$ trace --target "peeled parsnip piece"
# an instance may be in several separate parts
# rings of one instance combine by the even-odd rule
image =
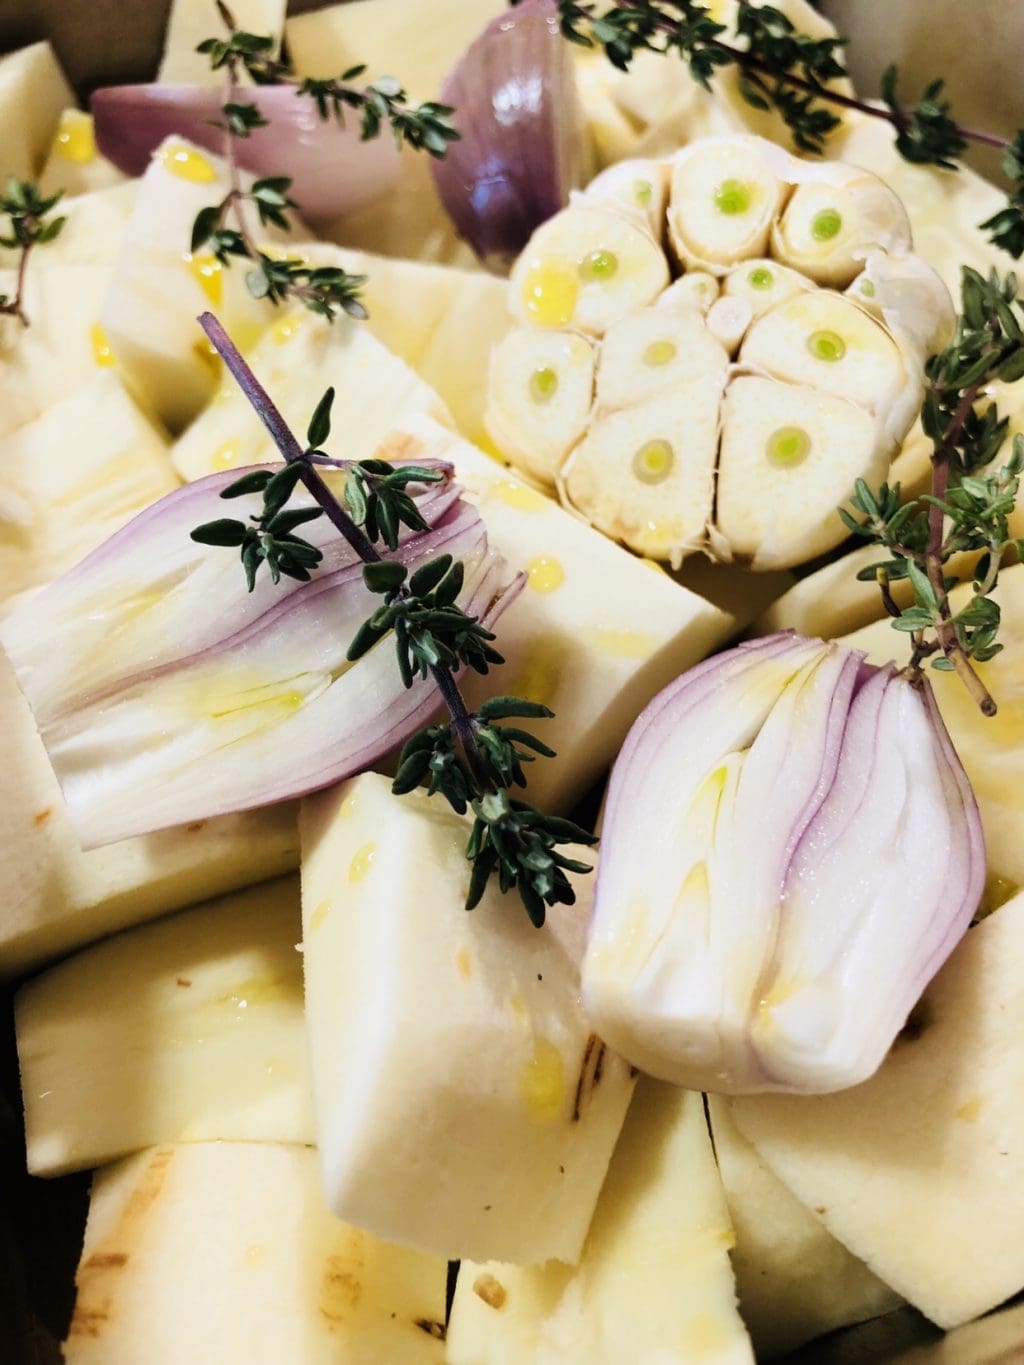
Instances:
[[[92,115],[73,106],[62,112],[39,183],[42,194],[51,195],[62,188],[66,197],[60,208],[64,213],[69,198],[121,184],[126,178],[116,166],[98,151]]]
[[[58,237],[33,254],[30,279],[42,271],[48,273],[56,267],[77,266],[105,267],[104,284],[117,258],[121,243],[137,199],[139,182],[126,180],[121,183],[73,195],[60,201],[60,214],[67,219]],[[13,248],[0,246],[0,265],[7,269],[17,269],[19,252]],[[52,309],[45,314],[40,309],[32,321],[32,326],[43,326],[54,317]],[[91,321],[97,321],[99,310],[98,305]]]
[[[198,45],[215,33],[209,0],[173,0],[167,25],[164,50],[157,78],[161,84],[185,84],[217,87],[224,73],[212,69],[209,54],[197,52]],[[271,37],[274,41],[266,56],[273,57],[278,53],[285,20],[286,0],[235,0],[231,10],[236,27],[245,32]]]
[[[500,452],[532,477],[553,487],[562,462],[586,429],[593,405],[595,350],[590,340],[578,333],[516,328],[492,352],[485,419],[489,435]]]
[[[368,459],[396,420],[420,411],[450,422],[448,411],[436,393],[403,361],[386,349],[362,324],[344,317],[331,323],[302,308],[279,315],[246,359],[294,431],[302,431],[328,384],[335,389],[336,411],[346,413],[345,423],[337,423],[323,448],[329,456],[353,460]],[[279,451],[256,413],[231,376],[225,375],[220,392],[175,443],[170,455],[181,477],[187,481],[232,469],[280,459]]]
[[[333,1218],[322,1203],[315,1153],[308,1148],[268,1143],[203,1143],[153,1147],[96,1173],[77,1280],[77,1300],[62,1358],[70,1365],[185,1365],[185,1361],[210,1365],[339,1365],[441,1365],[446,1266],[440,1260],[384,1243]]]
[[[142,510],[178,486],[164,438],[137,407],[114,372],[106,367],[37,417],[0,440],[0,600],[60,576]]]
[[[677,567],[685,555],[704,546],[712,508],[720,416],[722,384],[710,368],[704,374],[691,370],[686,380],[642,404],[610,412],[596,419],[563,468],[561,488],[566,501],[597,528],[642,555],[669,560]]]
[[[584,191],[575,196],[577,202],[610,203],[640,215],[658,241],[663,238],[668,190],[668,165],[667,161],[644,158],[633,158],[610,166],[589,183]]]
[[[510,308],[514,318],[521,323],[548,328],[574,328],[600,337],[612,322],[652,302],[669,281],[668,261],[647,227],[632,214],[579,201],[554,216],[536,230],[514,266],[510,279]]]
[[[199,210],[222,199],[229,189],[224,166],[219,159],[174,136],[161,143],[143,177],[98,320],[129,385],[174,433],[186,425],[213,394],[221,367],[196,321],[197,314],[212,308],[241,349],[249,348],[276,316],[272,305],[252,297],[245,285],[244,269],[223,269],[210,253],[187,251],[192,225]],[[270,251],[287,235],[269,225],[260,232]],[[251,184],[251,177],[243,175],[243,185]]]
[[[777,171],[790,160],[784,154],[757,137],[738,136],[703,139],[678,153],[672,164],[668,224],[672,246],[685,268],[706,270],[715,275],[725,275],[738,261],[764,256],[774,218],[783,202],[787,188]]]
[[[769,258],[748,260],[730,272],[721,283],[724,296],[744,299],[749,303],[754,317],[757,318],[795,295],[816,289],[814,283],[805,276]]]
[[[575,877],[578,904],[553,911],[542,931],[531,926],[514,892],[504,897],[493,883],[472,915],[463,909],[470,872],[464,852],[471,824],[422,791],[395,798],[386,778],[369,772],[305,802],[300,817],[306,1002],[318,1144],[328,1204],[338,1215],[382,1237],[452,1257],[499,1258],[525,1263],[578,1258],[633,1087],[629,1069],[596,1038],[579,1003],[578,963],[589,912],[591,879]]]
[[[772,1359],[834,1329],[873,1318],[896,1308],[902,1300],[828,1232],[818,1216],[799,1202],[765,1164],[735,1125],[727,1099],[711,1094],[707,1099],[715,1155],[736,1240],[731,1255],[743,1319],[759,1359]]]
[[[282,805],[203,822],[83,852],[35,723],[8,661],[0,655],[0,854],[5,880],[4,912],[0,920],[0,977],[10,977],[114,931],[292,869],[299,861],[295,806]]]
[[[753,1365],[753,1352],[739,1312],[728,1253],[733,1235],[708,1133],[701,1096],[644,1079],[639,1084],[606,1178],[579,1267],[550,1264],[527,1268],[499,1263],[462,1262],[446,1344],[450,1365],[618,1365],[630,1359],[652,1365]]]
[[[734,555],[749,560],[757,570],[795,566],[829,549],[838,540],[836,507],[849,501],[858,477],[877,487],[888,471],[887,451],[873,417],[857,404],[807,388],[755,376],[739,376],[730,384],[724,400],[720,466],[717,483],[716,526]]]
[[[907,252],[911,246],[911,227],[902,201],[881,179],[867,171],[834,161],[808,171],[806,180],[796,187],[772,233],[772,255],[823,285],[844,288],[857,276],[869,251],[877,247],[889,252]]]
[[[738,358],[741,365],[789,383],[803,385],[859,405],[877,416],[885,428],[891,449],[906,431],[919,407],[923,389],[923,374],[919,364],[909,365],[888,332],[854,303],[826,290],[798,294],[760,318],[748,333]]]
[[[556,717],[540,722],[539,736],[557,752],[557,760],[528,765],[528,800],[550,812],[570,812],[611,764],[638,711],[683,668],[706,656],[736,631],[733,617],[627,552],[469,444],[424,418],[409,423],[390,459],[442,459],[452,464],[466,500],[476,507],[486,526],[490,546],[504,558],[509,573],[526,573],[526,588],[505,610],[498,625],[498,648],[507,661],[484,677],[468,671],[460,685],[471,706],[504,692],[549,705]]]
[[[91,1167],[146,1146],[171,1141],[237,1140],[311,1142],[313,1130],[302,1012],[301,958],[295,947],[299,936],[298,887],[292,877],[239,893],[109,939],[56,966],[23,987],[16,1000],[16,1025],[25,1109],[29,1171],[43,1176]]]
[[[597,403],[600,411],[629,407],[684,386],[707,384],[718,393],[724,388],[729,359],[697,308],[681,305],[673,309],[664,305],[635,312],[610,327],[600,348],[597,378]]]
[[[828,1230],[938,1326],[952,1328],[992,1309],[1018,1291],[1024,1279],[1024,1245],[1020,1233],[1024,1211],[1024,1144],[1018,1113],[1024,1072],[1019,1043],[1024,1021],[1024,896],[1019,895],[969,931],[925,995],[878,1073],[853,1091],[810,1098],[779,1096],[737,1099],[732,1106],[733,1117],[766,1164],[807,1207],[817,1210]]]
[[[3,140],[0,149],[0,184],[6,186],[8,176],[32,180],[40,170],[62,110],[74,103],[74,95],[49,43],[39,41],[0,58],[0,126],[3,130]]]

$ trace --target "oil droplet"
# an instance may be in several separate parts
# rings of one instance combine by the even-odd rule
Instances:
[[[216,179],[216,171],[209,159],[197,151],[181,143],[171,142],[158,153],[158,159],[168,172],[184,180],[195,183],[210,183]]]
[[[370,873],[376,854],[376,845],[372,842],[368,842],[357,851],[350,864],[348,871],[348,884],[355,885],[361,883]]]
[[[455,961],[458,972],[462,979],[467,981],[471,978],[472,972],[472,958],[468,948],[463,947],[459,949],[456,955]]]
[[[860,291],[863,296],[869,298],[874,298],[876,291],[874,283],[871,279],[865,278],[860,282]]]
[[[640,481],[646,484],[658,484],[670,475],[674,462],[674,452],[670,443],[664,440],[658,439],[647,442],[638,449],[632,461],[633,472]]]
[[[660,340],[652,343],[646,348],[643,358],[644,363],[651,367],[661,367],[671,362],[678,355],[677,346],[670,340]]]
[[[618,257],[612,252],[602,249],[598,249],[591,252],[580,261],[579,268],[580,277],[586,282],[604,282],[614,277],[617,272],[619,264]]]
[[[835,238],[839,233],[842,227],[842,217],[837,210],[831,208],[822,210],[813,217],[810,229],[812,237],[819,242],[826,242]]]
[[[561,587],[565,579],[565,571],[560,561],[552,557],[539,556],[526,565],[529,587],[540,593],[551,593]]]
[[[636,203],[642,207],[646,207],[650,204],[653,194],[653,185],[649,180],[639,179],[633,183],[633,196]]]
[[[746,213],[750,209],[752,200],[750,184],[731,178],[722,182],[714,192],[714,203],[719,212],[731,216]]]
[[[648,558],[643,558],[639,561],[643,566],[664,576],[669,577],[668,573],[663,564],[655,560]]]
[[[529,1016],[527,1007],[522,995],[516,993],[509,997],[509,1007],[512,1014],[519,1023],[524,1024],[528,1022]]]
[[[983,1105],[981,1098],[975,1097],[958,1107],[956,1111],[956,1117],[968,1124],[976,1122],[980,1115]]]
[[[223,265],[210,253],[185,253],[184,259],[193,277],[200,286],[207,298],[214,307],[220,307],[223,300]]]
[[[251,1006],[270,1003],[292,998],[301,988],[297,981],[278,977],[263,976],[246,979],[214,999],[214,1003],[220,1005],[230,1005],[241,1011],[247,1010]]]
[[[563,1059],[557,1048],[546,1038],[540,1037],[535,1040],[532,1057],[522,1064],[519,1073],[519,1093],[530,1114],[541,1121],[550,1121],[558,1117],[562,1109],[565,1096],[565,1072]]]
[[[752,269],[748,275],[748,282],[753,289],[764,290],[770,288],[774,282],[774,276],[770,269],[762,266]]]
[[[247,1248],[245,1254],[245,1261],[247,1265],[253,1266],[257,1266],[263,1263],[266,1258],[267,1250],[264,1244],[254,1243]]]
[[[68,161],[78,164],[87,164],[95,159],[96,149],[93,116],[78,110],[70,109],[63,112],[53,143],[54,154]]]
[[[296,311],[276,320],[270,329],[270,337],[276,345],[284,345],[296,336],[303,321],[303,316]]]
[[[231,438],[216,449],[211,457],[210,464],[212,472],[223,472],[238,466],[241,452],[240,444],[237,438]]]
[[[310,932],[314,932],[324,924],[332,908],[332,903],[328,900],[323,900],[317,904],[310,915],[309,924],[309,928]]]
[[[790,468],[800,465],[808,456],[811,450],[811,443],[809,435],[804,429],[795,426],[779,428],[769,437],[766,448],[769,461],[779,467]]]
[[[343,800],[337,812],[337,818],[341,820],[347,819],[352,816],[358,807],[359,803],[359,797],[357,792],[350,792]]]
[[[814,333],[808,338],[807,345],[809,351],[815,358],[828,363],[833,363],[841,360],[846,354],[846,343],[840,335],[832,331],[822,330]]]
[[[572,272],[563,267],[549,266],[532,269],[527,275],[523,287],[523,299],[526,310],[534,322],[543,327],[560,327],[569,323],[574,314],[578,297],[578,283]]]
[[[525,662],[510,691],[513,695],[553,707],[561,681],[563,648],[555,643],[547,644],[542,643],[533,646],[527,654]]]
[[[215,377],[219,377],[221,363],[220,358],[215,348],[210,341],[204,339],[196,342],[192,348],[192,353],[201,364]]]
[[[558,374],[551,367],[542,367],[535,370],[530,378],[529,385],[530,396],[535,403],[546,403],[550,401],[557,391],[559,385]]]
[[[94,322],[91,326],[89,331],[90,343],[95,364],[100,367],[113,367],[117,362],[102,325],[98,322]]]
[[[528,485],[509,480],[503,480],[493,485],[491,492],[496,497],[514,510],[528,512],[542,512],[549,509],[551,505],[549,499]]]

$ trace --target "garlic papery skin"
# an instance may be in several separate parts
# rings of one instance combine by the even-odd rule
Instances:
[[[875,1072],[924,988],[965,932],[985,885],[985,855],[977,805],[925,681],[865,664],[862,655],[837,644],[785,634],[742,645],[688,672],[652,702],[631,731],[611,778],[594,912],[582,977],[584,1001],[599,1034],[640,1070],[688,1088],[729,1093],[780,1091],[823,1093],[856,1085]]]

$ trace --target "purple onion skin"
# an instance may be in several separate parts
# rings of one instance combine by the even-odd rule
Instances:
[[[290,174],[293,182],[291,192],[304,218],[313,223],[357,210],[394,187],[400,172],[400,156],[392,138],[386,134],[365,143],[351,119],[342,127],[335,119],[321,120],[312,99],[299,95],[291,84],[245,89],[245,100],[257,105],[269,125],[236,142],[239,165],[256,176]],[[214,88],[147,84],[98,89],[90,99],[99,151],[127,175],[143,175],[157,146],[168,136],[179,135],[220,156],[225,152],[225,130],[213,125],[222,120],[223,92]]]
[[[505,274],[536,228],[566,205],[569,189],[575,186],[580,153],[575,115],[576,101],[571,53],[560,32],[556,0],[525,0],[513,10],[492,20],[452,70],[442,88],[441,99],[456,109],[453,121],[462,137],[432,169],[439,194],[456,228],[487,268]]]

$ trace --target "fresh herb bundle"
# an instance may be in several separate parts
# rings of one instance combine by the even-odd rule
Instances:
[[[680,55],[694,79],[706,89],[719,68],[736,68],[741,96],[756,109],[777,111],[791,131],[795,144],[806,153],[820,153],[840,121],[834,109],[849,109],[887,121],[896,129],[896,148],[907,161],[955,170],[969,143],[985,144],[1003,150],[1003,171],[1009,183],[1007,206],[981,224],[994,244],[1018,259],[1024,252],[1024,129],[1009,140],[986,131],[962,127],[954,117],[940,78],[928,82],[915,105],[906,106],[897,98],[898,70],[889,66],[881,81],[882,106],[841,93],[827,83],[848,76],[842,54],[848,40],[841,37],[814,38],[802,33],[778,8],[741,1],[733,31],[713,18],[710,6],[690,0],[625,0],[607,10],[585,0],[558,0],[562,33],[571,41],[588,47],[601,46],[614,66],[626,71],[639,50]]]
[[[859,480],[853,502],[863,521],[842,509],[840,515],[851,532],[887,550],[889,558],[860,572],[861,580],[877,580],[895,629],[909,634],[913,643],[912,672],[930,655],[934,669],[956,671],[985,715],[994,715],[997,706],[971,665],[989,660],[1004,647],[996,641],[1001,611],[992,597],[1004,559],[1011,550],[1024,560],[1024,542],[1010,537],[1008,519],[1013,510],[1024,465],[1024,436],[1015,435],[1010,459],[995,471],[992,467],[1006,439],[1009,423],[993,401],[980,401],[994,381],[1012,383],[1024,377],[1024,307],[1014,275],[985,277],[964,267],[961,311],[953,344],[929,360],[922,423],[933,444],[931,493],[903,503],[899,485],[872,490]],[[954,614],[948,595],[960,579],[945,568],[955,556],[976,553],[971,601]],[[888,586],[898,579],[909,579],[915,601],[903,611],[895,604]]]
[[[273,57],[273,38],[240,31],[224,0],[217,0],[218,11],[229,32],[226,38],[210,37],[196,49],[208,56],[212,69],[225,71],[228,98],[222,107],[230,190],[219,203],[202,209],[192,224],[191,251],[209,250],[224,267],[238,257],[250,262],[245,284],[253,295],[276,304],[292,297],[330,321],[341,313],[360,319],[368,315],[359,295],[366,278],[337,267],[315,267],[300,259],[272,256],[258,246],[247,221],[246,205],[255,210],[260,225],[288,229],[288,210],[301,207],[288,196],[292,181],[286,176],[268,176],[255,180],[248,191],[242,189],[236,144],[268,124],[256,104],[242,100],[238,82],[243,71],[258,85],[294,84],[297,96],[311,99],[321,119],[343,122],[346,109],[358,113],[362,140],[377,138],[387,124],[397,141],[439,158],[459,135],[450,122],[451,107],[432,101],[412,107],[401,84],[389,75],[363,87],[352,84],[367,70],[363,65],[351,67],[335,79],[297,80],[288,64]]]
[[[0,245],[20,251],[14,295],[0,294],[0,314],[13,315],[25,326],[30,325],[24,306],[24,292],[28,261],[33,248],[53,241],[63,229],[66,220],[64,216],[52,217],[52,212],[63,196],[62,189],[49,196],[42,196],[36,184],[9,177],[5,192],[0,193],[0,216],[7,216],[10,231],[0,235]]]
[[[300,526],[325,514],[363,562],[364,582],[383,602],[354,635],[346,657],[354,661],[392,635],[404,686],[431,675],[451,718],[449,722],[424,728],[404,745],[393,787],[395,794],[406,794],[425,782],[430,795],[440,794],[459,815],[471,809],[474,820],[466,852],[472,867],[466,907],[476,907],[493,875],[503,891],[516,889],[533,924],[543,926],[548,905],[573,904],[575,896],[566,872],[589,872],[589,866],[558,851],[565,843],[595,844],[596,838],[570,821],[547,815],[511,793],[526,783],[524,764],[555,753],[527,730],[498,722],[550,718],[553,712],[538,703],[510,696],[493,697],[471,714],[458,687],[457,674],[467,666],[484,675],[503,658],[492,646],[493,634],[456,604],[463,582],[463,565],[444,554],[413,572],[381,551],[397,549],[401,527],[428,529],[406,489],[410,484],[437,481],[448,476],[436,469],[371,460],[348,464],[332,460],[320,448],[329,435],[333,390],[328,390],[312,416],[304,449],[217,320],[209,313],[200,318],[205,332],[273,438],[286,464],[281,471],[251,470],[221,493],[225,499],[261,495],[263,507],[247,521],[225,518],[196,527],[191,537],[200,543],[238,548],[250,590],[263,563],[276,583],[282,575],[308,582],[322,553],[296,533]],[[336,498],[319,471],[324,464],[347,469],[343,502]],[[316,502],[316,508],[289,508],[288,501],[300,481]]]

